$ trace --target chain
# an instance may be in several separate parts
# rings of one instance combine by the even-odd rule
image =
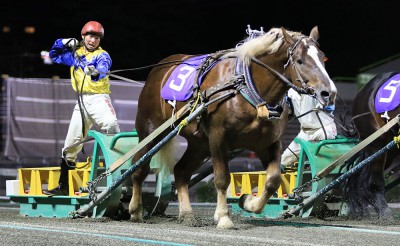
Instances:
[[[94,202],[97,198],[96,193],[96,187],[99,182],[103,179],[110,175],[112,173],[105,171],[107,172],[102,173],[96,178],[92,181],[87,182],[87,190],[89,194],[89,198]]]
[[[294,195],[295,197],[299,197],[299,194],[303,192],[304,190],[312,185],[312,183],[319,181],[320,179],[316,177],[315,177],[309,181],[306,182],[302,185],[294,189],[293,190]]]

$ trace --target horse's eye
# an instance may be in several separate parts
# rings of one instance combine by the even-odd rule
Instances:
[[[301,65],[302,63],[303,65],[303,60],[301,59],[297,59],[296,62]]]

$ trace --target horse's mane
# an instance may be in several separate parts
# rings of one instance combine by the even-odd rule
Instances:
[[[249,64],[251,57],[256,57],[262,54],[268,53],[269,54],[276,52],[283,43],[283,34],[281,28],[271,28],[268,32],[263,35],[259,36],[255,38],[247,38],[239,43],[234,51],[230,52],[224,56],[235,56],[243,60],[247,64]],[[304,36],[300,33],[286,30],[290,36],[291,36],[295,39]]]

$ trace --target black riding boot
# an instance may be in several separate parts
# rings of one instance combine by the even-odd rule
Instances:
[[[76,169],[75,168],[76,163],[74,162],[67,161],[66,162],[64,158],[62,158],[61,165],[61,171],[59,181],[59,186],[51,190],[43,191],[44,195],[55,196],[63,195],[67,196],[69,192],[68,172],[70,170]]]

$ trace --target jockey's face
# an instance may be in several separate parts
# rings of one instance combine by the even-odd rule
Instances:
[[[100,44],[100,40],[101,40],[99,36],[92,34],[89,34],[82,36],[84,44],[85,47],[87,51],[91,52],[95,50]]]

